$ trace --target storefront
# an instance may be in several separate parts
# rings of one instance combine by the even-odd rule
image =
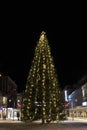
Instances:
[[[5,121],[7,114],[7,108],[6,108],[2,106],[0,106],[0,120],[4,119]]]
[[[67,116],[69,117],[78,118],[82,118],[87,119],[87,107],[76,107],[78,108],[68,109],[66,111],[67,114],[68,112]]]
[[[20,109],[7,108],[1,107],[0,108],[0,120],[10,120],[8,119],[14,120],[21,120],[21,113]],[[18,115],[19,115],[19,116],[18,117]],[[18,119],[18,118],[19,118],[20,119]]]

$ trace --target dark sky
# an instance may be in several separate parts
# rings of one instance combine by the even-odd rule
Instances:
[[[86,19],[82,12],[78,11],[73,12],[72,10],[67,10],[69,11],[63,10],[63,12],[54,8],[55,10],[56,11],[50,10],[41,10],[40,12],[35,10],[32,13],[32,10],[30,11],[25,8],[24,9],[22,8],[23,9],[13,10],[8,10],[2,13],[1,20],[1,27],[0,31],[1,35],[0,42],[0,71],[7,75],[8,75],[17,83],[19,93],[23,89],[25,89],[26,81],[34,54],[35,46],[36,48],[36,42],[38,41],[41,31],[45,31],[47,35],[50,47],[51,47],[52,55],[54,58],[55,67],[56,67],[60,84],[62,88],[67,85],[71,85],[75,83],[86,74],[87,74],[87,50],[86,46],[87,40],[87,35],[86,29],[87,31],[86,23]]]

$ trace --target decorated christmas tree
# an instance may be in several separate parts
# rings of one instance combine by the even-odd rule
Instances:
[[[54,64],[53,58],[51,53],[51,49],[48,43],[48,40],[45,32],[42,32],[40,36],[39,40],[35,49],[34,59],[33,59],[32,63],[27,80],[26,87],[23,97],[22,117],[22,120],[27,121],[31,121],[40,119],[41,121],[42,119],[42,123],[48,123],[52,121],[54,121],[63,120],[64,116],[64,111],[63,96],[60,87],[57,75]]]

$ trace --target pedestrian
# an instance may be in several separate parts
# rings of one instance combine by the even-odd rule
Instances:
[[[19,121],[19,119],[20,115],[18,111],[17,113],[17,117]]]

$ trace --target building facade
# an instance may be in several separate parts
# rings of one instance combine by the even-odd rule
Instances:
[[[79,84],[79,87],[76,88],[78,89],[76,89],[71,93],[68,95],[68,102],[69,106],[66,110],[67,112],[69,117],[74,117],[75,118],[80,117],[78,118],[83,118],[87,119],[87,80],[85,79],[86,80],[81,80]],[[78,86],[78,84],[76,85]]]
[[[16,84],[10,77],[0,73],[0,118],[3,118],[8,117],[8,109],[11,108],[13,109],[14,107],[14,109],[17,108],[17,85]]]

